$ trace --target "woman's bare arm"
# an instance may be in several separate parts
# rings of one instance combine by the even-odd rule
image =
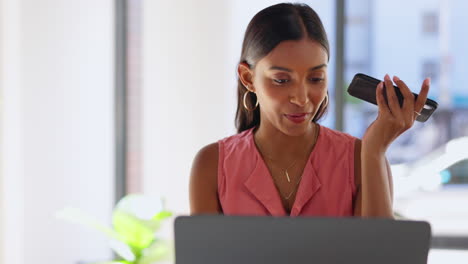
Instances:
[[[395,75],[392,81],[387,73],[384,78],[384,82],[380,82],[377,86],[376,93],[376,99],[378,107],[378,115],[376,119],[367,129],[362,139],[360,158],[361,181],[359,191],[356,211],[363,217],[384,217],[393,218],[393,184],[390,167],[386,158],[385,153],[392,142],[407,130],[413,126],[417,115],[423,108],[429,91],[430,83],[430,79],[426,79],[423,83],[417,100],[406,84]],[[393,82],[397,85],[404,97],[402,106],[397,98],[396,91],[393,87]],[[384,89],[384,84],[389,89]]]
[[[354,202],[354,215],[361,217],[376,217],[393,218],[393,191],[391,171],[387,160],[384,154],[376,155],[372,149],[368,148],[362,149],[362,145],[360,140],[356,140],[355,145],[355,173],[356,195]]]
[[[203,148],[199,151],[194,159],[192,166],[189,186],[190,208],[192,215],[197,214],[216,214],[223,213],[218,198],[217,176],[218,162],[218,143],[213,143]]]
[[[361,179],[362,175],[361,174],[361,140],[357,139],[355,140],[354,157],[354,176],[356,192],[353,203],[354,211],[354,216],[361,217],[362,215],[361,209],[362,205],[362,200]]]

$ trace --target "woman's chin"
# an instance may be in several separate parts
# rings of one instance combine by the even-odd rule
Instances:
[[[291,124],[289,124],[282,129],[283,133],[284,133],[289,136],[302,136],[310,132],[313,127],[311,122],[309,120],[309,122],[301,124],[289,125]]]

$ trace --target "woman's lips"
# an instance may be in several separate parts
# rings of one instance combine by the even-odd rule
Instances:
[[[309,114],[310,113],[300,113],[296,114],[285,114],[286,118],[290,120],[295,123],[300,123],[304,122],[307,118]]]

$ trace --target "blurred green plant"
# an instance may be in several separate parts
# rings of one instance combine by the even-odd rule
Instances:
[[[132,194],[124,197],[118,202],[113,211],[112,216],[112,228],[105,226],[88,214],[79,209],[68,207],[56,213],[57,218],[92,228],[105,234],[109,240],[110,247],[117,254],[117,259],[112,261],[96,262],[91,264],[151,264],[163,261],[173,261],[173,243],[166,240],[157,238],[156,234],[164,220],[172,216],[171,212],[165,210],[163,200],[148,197],[136,194]]]

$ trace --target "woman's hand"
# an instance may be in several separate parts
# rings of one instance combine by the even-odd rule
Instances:
[[[358,190],[355,206],[355,214],[364,217],[380,217],[393,218],[393,192],[391,171],[387,160],[385,157],[385,153],[391,143],[400,135],[405,131],[411,128],[419,112],[423,109],[429,89],[430,83],[429,79],[424,80],[421,90],[415,102],[414,96],[404,82],[395,76],[393,79],[403,95],[404,99],[402,107],[400,107],[393,84],[387,74],[384,79],[388,101],[388,105],[385,101],[382,82],[377,86],[376,97],[379,110],[377,119],[370,125],[363,136],[360,153],[361,175],[356,177],[361,177],[361,183]]]
[[[423,82],[418,98],[415,100],[414,96],[406,84],[396,76],[393,77],[393,80],[403,95],[404,99],[402,107],[400,107],[392,81],[387,73],[384,79],[388,101],[388,106],[385,101],[383,91],[383,82],[379,83],[377,87],[376,96],[378,107],[378,117],[368,128],[365,133],[362,140],[362,147],[368,150],[372,149],[373,153],[384,154],[392,142],[405,131],[412,127],[416,118],[423,108],[426,101],[430,85],[430,79],[426,78]]]

